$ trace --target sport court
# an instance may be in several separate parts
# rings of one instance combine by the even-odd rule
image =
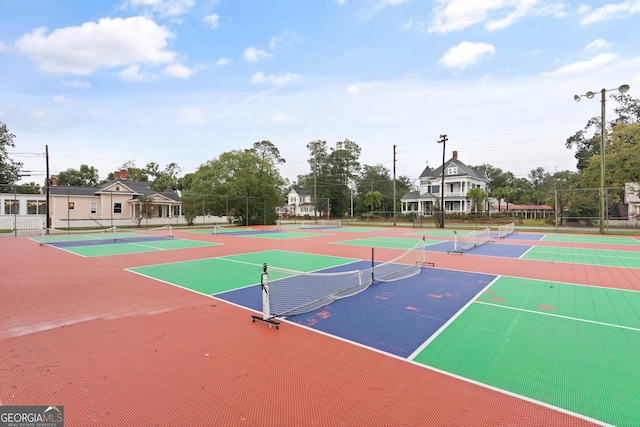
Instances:
[[[189,259],[157,262],[153,253],[121,257],[124,274],[152,281],[151,289],[169,288],[207,298],[245,311],[246,324],[233,324],[237,336],[242,338],[245,327],[278,342],[297,328],[310,342],[317,336],[381,355],[392,367],[399,361],[425,370],[478,389],[473,396],[498,392],[498,399],[524,402],[554,415],[531,414],[517,425],[537,425],[537,421],[559,417],[564,421],[557,425],[632,425],[640,416],[637,401],[640,394],[640,317],[639,281],[640,249],[635,237],[556,235],[540,233],[517,233],[460,254],[449,253],[453,233],[434,230],[393,229],[348,231],[350,227],[341,227],[338,231],[328,228],[314,232],[314,238],[301,241],[287,234],[305,233],[309,230],[283,229],[276,233],[215,234],[201,233],[202,242],[211,245],[205,254]],[[364,291],[308,313],[285,317],[278,332],[263,324],[251,324],[249,315],[261,311],[260,273],[265,262],[272,267],[301,273],[342,271],[368,268],[373,260],[367,257],[375,248],[376,263],[387,261],[412,248],[423,236],[428,260],[436,265],[423,267],[416,276],[388,283],[374,283]],[[276,240],[256,239],[259,234],[280,234]],[[208,256],[212,250],[230,252],[216,256]],[[342,371],[340,367],[327,365],[324,369]],[[162,258],[180,250],[167,249]],[[398,384],[388,383],[386,389],[397,389]],[[272,281],[283,278],[275,273]],[[483,417],[491,417],[489,408]],[[190,233],[181,231],[180,238]]]

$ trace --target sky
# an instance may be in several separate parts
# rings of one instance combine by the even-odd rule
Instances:
[[[396,175],[416,180],[426,166],[438,167],[457,150],[459,159],[468,165],[488,164],[524,178],[538,166],[551,173],[575,169],[574,151],[565,147],[566,139],[585,126],[588,119],[600,115],[600,90],[607,89],[606,115],[611,118],[616,102],[609,97],[622,84],[630,85],[629,95],[640,98],[640,0],[579,1],[553,0],[0,0],[0,119],[16,137],[8,152],[30,173],[21,182],[45,182],[45,150],[48,146],[51,175],[85,164],[97,168],[102,179],[129,161],[141,168],[153,161],[162,168],[174,161],[181,167],[180,177],[228,151],[250,149],[255,142],[267,140],[275,145],[286,162],[279,167],[282,176],[292,181],[309,171],[309,141],[323,140],[330,148],[346,138],[361,147],[360,164],[385,166],[393,175],[395,145]],[[593,99],[573,99],[590,91],[597,93]],[[446,147],[437,142],[446,134]]]

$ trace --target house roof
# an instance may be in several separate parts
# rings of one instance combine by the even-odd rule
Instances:
[[[292,188],[292,191],[296,192],[297,194],[301,196],[308,195],[312,195],[312,190],[310,189],[301,188],[297,187],[293,187],[295,188]]]
[[[488,181],[488,176],[486,170],[481,168],[473,169],[457,158],[453,157],[445,162],[444,168],[448,168],[454,166],[458,167],[458,173],[455,175],[445,175],[448,176],[462,176],[466,175],[478,179]],[[427,166],[418,178],[440,178],[442,175],[442,165],[434,169]]]
[[[180,197],[177,191],[173,189],[168,189],[161,193],[152,190],[149,182],[136,181],[125,179],[115,179],[98,186],[54,186],[50,187],[50,194],[59,195],[90,196],[95,196],[104,193],[110,192],[109,188],[119,184],[125,187],[129,191],[119,191],[124,194],[129,193],[133,195],[156,196],[161,196],[176,202],[180,202]]]

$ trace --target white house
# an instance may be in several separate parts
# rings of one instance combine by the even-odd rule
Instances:
[[[627,205],[628,213],[628,219],[640,219],[640,185],[636,183],[625,183],[625,202],[628,206]]]
[[[40,230],[45,226],[46,218],[46,196],[43,194],[28,194],[0,193],[0,229],[9,230]]]
[[[489,192],[488,185],[489,180],[485,169],[473,169],[458,159],[458,151],[453,151],[453,157],[444,163],[444,209],[446,213],[472,213],[472,200],[467,197],[467,192],[474,188],[480,188],[487,193]],[[413,191],[401,198],[402,214],[410,214],[427,215],[432,214],[434,210],[440,210],[439,206],[442,195],[443,175],[443,165],[435,169],[426,167],[419,178],[419,191]]]
[[[300,216],[309,215],[313,216],[314,212],[314,206],[312,198],[312,190],[300,188],[292,188],[287,197],[287,204],[285,207],[283,214],[290,216]]]

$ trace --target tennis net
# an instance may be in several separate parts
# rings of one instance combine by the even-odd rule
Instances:
[[[407,252],[391,261],[375,265],[369,268],[348,271],[334,272],[302,272],[272,267],[268,268],[269,277],[268,286],[269,313],[263,313],[263,319],[301,314],[316,310],[340,299],[358,294],[377,282],[389,282],[414,276],[420,273],[422,267],[426,262],[425,241],[423,239]]]
[[[515,226],[514,222],[510,222],[512,223],[501,225],[499,225],[498,232],[498,237],[500,238],[504,238],[514,233],[515,231]]]
[[[260,233],[267,233],[276,232],[282,230],[279,223],[274,226],[256,228],[249,226],[240,226],[232,224],[214,224],[214,235],[242,235]]]
[[[47,234],[46,230],[42,230],[40,242],[41,245],[47,244],[58,247],[109,244],[114,243],[133,243],[141,241],[156,240],[160,240],[168,238],[173,238],[173,227],[170,225],[160,227],[151,229],[140,229],[120,228],[115,226],[97,230],[71,230],[64,232],[56,232]]]
[[[342,227],[342,223],[341,220],[319,220],[315,221],[302,221],[300,229],[310,229],[335,228]]]
[[[479,246],[481,246],[487,243],[491,240],[490,229],[488,226],[486,229],[464,233],[455,232],[454,243],[454,252],[461,253]]]

